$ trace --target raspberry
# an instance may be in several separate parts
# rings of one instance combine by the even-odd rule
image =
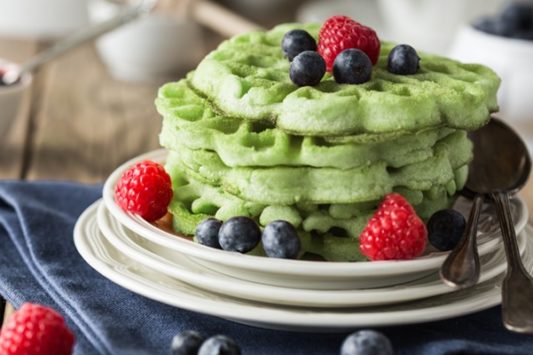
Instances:
[[[24,303],[19,310],[14,313],[2,329],[0,336],[0,354],[13,355],[67,355],[72,353],[75,338],[73,334],[66,325],[62,316],[52,309],[38,304]]]
[[[144,161],[134,165],[124,173],[115,188],[115,201],[125,210],[139,215],[147,221],[152,222],[163,217],[167,213],[167,209],[173,194],[171,183],[171,179],[164,169],[162,165],[151,161]]]
[[[326,20],[319,32],[318,51],[326,62],[327,72],[332,70],[334,61],[338,54],[344,50],[350,48],[354,48],[359,49],[366,53],[374,66],[377,62],[380,51],[380,42],[374,30],[359,23],[346,16],[334,16]]]
[[[360,251],[371,260],[411,259],[419,255],[424,251],[427,240],[427,232],[426,227],[422,220],[417,216],[412,206],[400,195],[396,193],[387,195],[360,235]]]

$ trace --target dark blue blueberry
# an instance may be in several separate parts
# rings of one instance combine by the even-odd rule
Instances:
[[[196,355],[200,347],[205,339],[200,333],[191,330],[187,330],[182,332],[175,335],[172,341],[171,350],[171,355]]]
[[[392,355],[393,351],[392,346],[389,340],[386,336],[379,332],[371,330],[363,330],[350,334],[344,341],[341,348],[341,355]]]
[[[410,46],[405,44],[401,44],[394,47],[389,54],[388,59],[388,71],[395,74],[403,75],[407,75],[414,74],[418,71],[419,67],[420,59],[415,49]]]
[[[253,249],[259,242],[261,238],[261,232],[256,222],[248,217],[232,217],[222,224],[218,236],[219,242],[222,248],[227,251],[234,251],[242,253],[246,253]]]
[[[208,218],[199,223],[196,228],[195,235],[199,243],[214,248],[221,249],[218,238],[219,229],[221,228],[222,222],[214,218]]]
[[[454,248],[462,237],[465,227],[465,219],[462,214],[455,210],[451,209],[444,209],[446,210],[441,210],[432,215],[427,224],[429,242],[436,248],[441,251],[446,251]]]
[[[515,2],[506,6],[503,10],[501,16],[501,21],[504,25],[510,36],[514,36],[516,33],[529,31],[529,30],[533,29],[533,4],[529,3],[519,2]]]
[[[333,65],[333,75],[337,83],[358,84],[366,82],[370,80],[372,71],[372,64],[367,54],[358,49],[350,48],[352,49],[347,49],[338,54]]]
[[[298,255],[300,250],[300,241],[296,230],[292,224],[286,221],[278,220],[270,223],[264,228],[262,236],[262,242],[263,248],[267,256],[277,258],[295,259]]]
[[[233,339],[223,335],[217,335],[208,339],[204,342],[199,350],[198,355],[240,355],[241,351],[240,349]]]
[[[282,44],[281,44],[284,55],[291,61],[300,53],[308,50],[311,51],[317,51],[317,45],[315,40],[308,32],[299,29],[295,29],[290,31],[285,34],[282,40]]]
[[[324,59],[317,52],[311,51],[304,51],[296,56],[292,62],[290,68],[290,77],[293,83],[299,86],[315,86],[320,82],[326,71],[326,65]]]

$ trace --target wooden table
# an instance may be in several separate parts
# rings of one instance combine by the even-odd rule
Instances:
[[[31,96],[27,98],[23,109],[0,151],[0,179],[45,179],[72,180],[85,183],[100,182],[121,163],[137,155],[159,147],[158,138],[161,122],[153,103],[159,83],[131,84],[113,80],[99,59],[93,45],[85,45],[43,68],[35,75]],[[0,56],[20,63],[47,44],[34,41],[27,41],[0,39]],[[524,192],[529,204],[533,207],[533,182],[530,181]],[[6,313],[10,312],[9,306]]]
[[[31,95],[26,98],[23,110],[9,133],[6,141],[2,142],[0,153],[0,179],[35,179],[71,180],[86,183],[101,182],[118,165],[135,156],[158,147],[158,134],[162,123],[153,103],[159,83],[131,84],[116,81],[111,78],[97,56],[94,46],[86,45],[43,67],[35,76]],[[0,56],[20,63],[45,45],[34,41],[22,41],[0,39]],[[9,305],[6,310],[10,312]]]

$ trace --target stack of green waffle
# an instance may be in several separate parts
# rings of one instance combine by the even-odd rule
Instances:
[[[364,259],[359,252],[357,238],[382,198],[390,192],[398,192],[409,200],[422,218],[428,218],[433,212],[449,206],[466,181],[467,165],[472,158],[472,146],[465,131],[478,128],[487,122],[490,112],[497,110],[496,95],[500,80],[491,70],[480,65],[464,64],[441,57],[420,53],[421,67],[417,74],[401,76],[389,73],[386,68],[387,57],[393,45],[383,42],[380,58],[369,82],[358,85],[337,84],[328,73],[316,87],[296,87],[289,78],[289,62],[283,55],[280,45],[283,35],[293,28],[303,28],[316,37],[319,25],[281,25],[270,31],[249,33],[224,42],[201,62],[196,70],[179,82],[166,84],[160,90],[155,104],[164,118],[160,141],[169,151],[166,167],[173,181],[174,197],[170,207],[175,231],[193,236],[197,223],[212,216],[224,221],[233,216],[248,216],[257,220],[261,226],[278,219],[290,221],[299,231],[304,254],[317,254],[330,261],[354,261]]]

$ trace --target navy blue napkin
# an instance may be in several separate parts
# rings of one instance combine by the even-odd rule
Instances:
[[[168,354],[172,337],[181,330],[194,329],[208,335],[225,334],[235,339],[245,354],[338,354],[340,346],[346,334],[310,334],[265,330],[238,324],[213,317],[172,307],[144,298],[116,285],[100,275],[84,262],[75,249],[72,236],[74,224],[83,210],[101,196],[101,186],[87,186],[70,183],[40,182],[0,182],[0,294],[16,306],[28,301],[48,305],[58,310],[66,319],[69,326],[76,334],[75,354]],[[391,339],[397,354],[533,354],[533,336],[511,333],[502,328],[499,306],[476,314],[449,320],[410,326],[389,327],[380,329]]]

